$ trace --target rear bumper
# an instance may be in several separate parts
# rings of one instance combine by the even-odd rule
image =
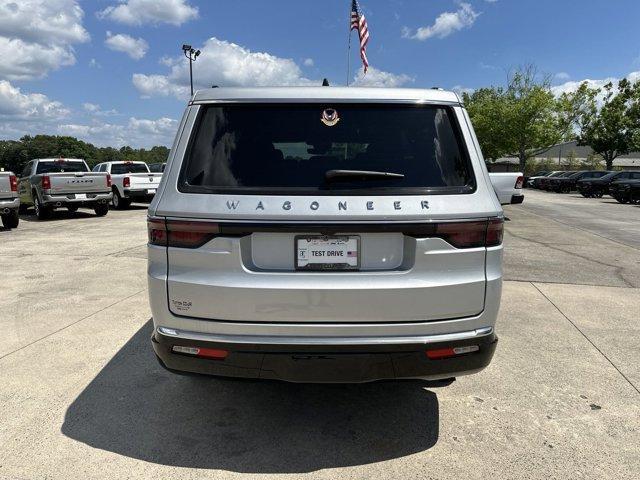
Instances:
[[[155,195],[155,193],[147,193],[149,189],[153,190],[157,190],[157,186],[152,187],[140,189],[124,189],[125,198],[133,200],[146,201],[151,201]]]
[[[478,372],[489,364],[495,351],[497,339],[492,327],[451,334],[423,336],[418,337],[320,338],[280,337],[276,338],[227,336],[175,331],[158,327],[152,336],[152,345],[160,363],[164,368],[177,373],[188,373],[309,383],[321,382],[338,383],[352,383],[394,379],[418,378],[432,380],[443,379]],[[172,352],[172,346],[181,346],[228,350],[229,354],[224,360],[212,360]],[[429,359],[424,351],[477,345],[477,351],[447,358]]]
[[[14,198],[6,199],[0,199],[0,209],[4,209],[6,208],[11,209],[15,209],[19,208],[20,204],[20,201],[18,197]]]
[[[104,192],[100,193],[86,193],[87,198],[83,199],[79,199],[75,198],[75,194],[55,194],[57,195],[45,194],[42,195],[42,200],[45,205],[50,205],[60,203],[61,205],[67,205],[71,204],[78,205],[86,204],[86,205],[98,203],[108,203],[112,198],[112,192]]]

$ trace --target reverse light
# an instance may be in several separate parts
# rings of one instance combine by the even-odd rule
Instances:
[[[515,184],[515,189],[522,189],[523,187],[524,182],[524,178],[523,176],[519,176],[516,181]]]
[[[128,188],[126,187],[130,187],[130,177],[124,177],[123,180],[123,187]]]
[[[50,178],[48,175],[44,175],[43,177],[42,175],[42,189],[46,190],[51,189],[51,183]]]
[[[470,346],[465,346],[450,348],[445,348],[429,350],[426,350],[426,354],[429,359],[440,359],[449,358],[474,352],[479,351],[479,346],[475,345],[468,345]]]
[[[219,349],[206,348],[185,346],[172,346],[172,352],[177,353],[216,360],[225,360],[229,353],[227,350]]]
[[[106,178],[106,182],[108,188],[112,187],[112,180],[111,175],[107,173]]]
[[[10,187],[12,192],[17,192],[17,177],[14,175],[10,175],[9,179],[10,181]]]

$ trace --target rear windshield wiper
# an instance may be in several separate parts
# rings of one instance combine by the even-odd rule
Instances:
[[[325,179],[329,181],[343,179],[365,179],[363,180],[372,179],[395,179],[404,178],[404,174],[389,172],[358,170],[348,170],[336,169],[334,170],[328,170],[325,174]]]

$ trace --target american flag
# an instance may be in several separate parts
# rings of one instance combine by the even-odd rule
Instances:
[[[366,49],[369,39],[369,32],[366,18],[359,5],[357,0],[352,0],[350,31],[357,30],[358,32],[360,43],[360,54],[364,69],[364,73],[366,74],[369,64],[366,53]]]

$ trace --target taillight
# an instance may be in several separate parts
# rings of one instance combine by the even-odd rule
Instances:
[[[14,175],[10,175],[9,179],[10,181],[10,187],[12,192],[17,192],[17,177]]]
[[[167,242],[166,241],[167,236],[166,233],[166,224],[165,220],[156,218],[147,218],[148,234],[148,241],[150,245],[166,246]]]
[[[479,351],[479,346],[475,345],[471,345],[467,346],[448,348],[443,348],[430,350],[426,350],[425,352],[428,358],[432,360],[439,359],[449,358]]]
[[[199,347],[181,346],[172,346],[172,352],[186,355],[190,355],[198,357],[211,359],[216,360],[224,360],[228,356],[229,352],[223,349],[216,349]]]
[[[112,187],[112,182],[111,175],[107,173],[106,178],[106,182],[108,188]]]
[[[523,187],[524,182],[524,178],[523,176],[519,176],[516,181],[515,185],[515,189],[522,189]]]
[[[501,245],[503,240],[504,220],[501,218],[489,220],[487,228],[486,239],[485,245],[489,247]]]
[[[487,221],[474,221],[472,222],[462,222],[440,223],[436,224],[436,231],[434,236],[441,238],[457,248],[472,248],[485,246],[485,238],[487,227]]]
[[[218,223],[187,221],[166,220],[151,218],[148,221],[148,235],[150,244],[155,245],[182,248],[197,248],[203,245],[212,239],[220,233],[220,229]]]
[[[130,187],[130,177],[124,177],[123,180],[123,187]]]
[[[43,176],[42,177],[42,189],[47,190],[47,189],[51,189],[51,184],[50,177],[46,175],[45,175]]]

